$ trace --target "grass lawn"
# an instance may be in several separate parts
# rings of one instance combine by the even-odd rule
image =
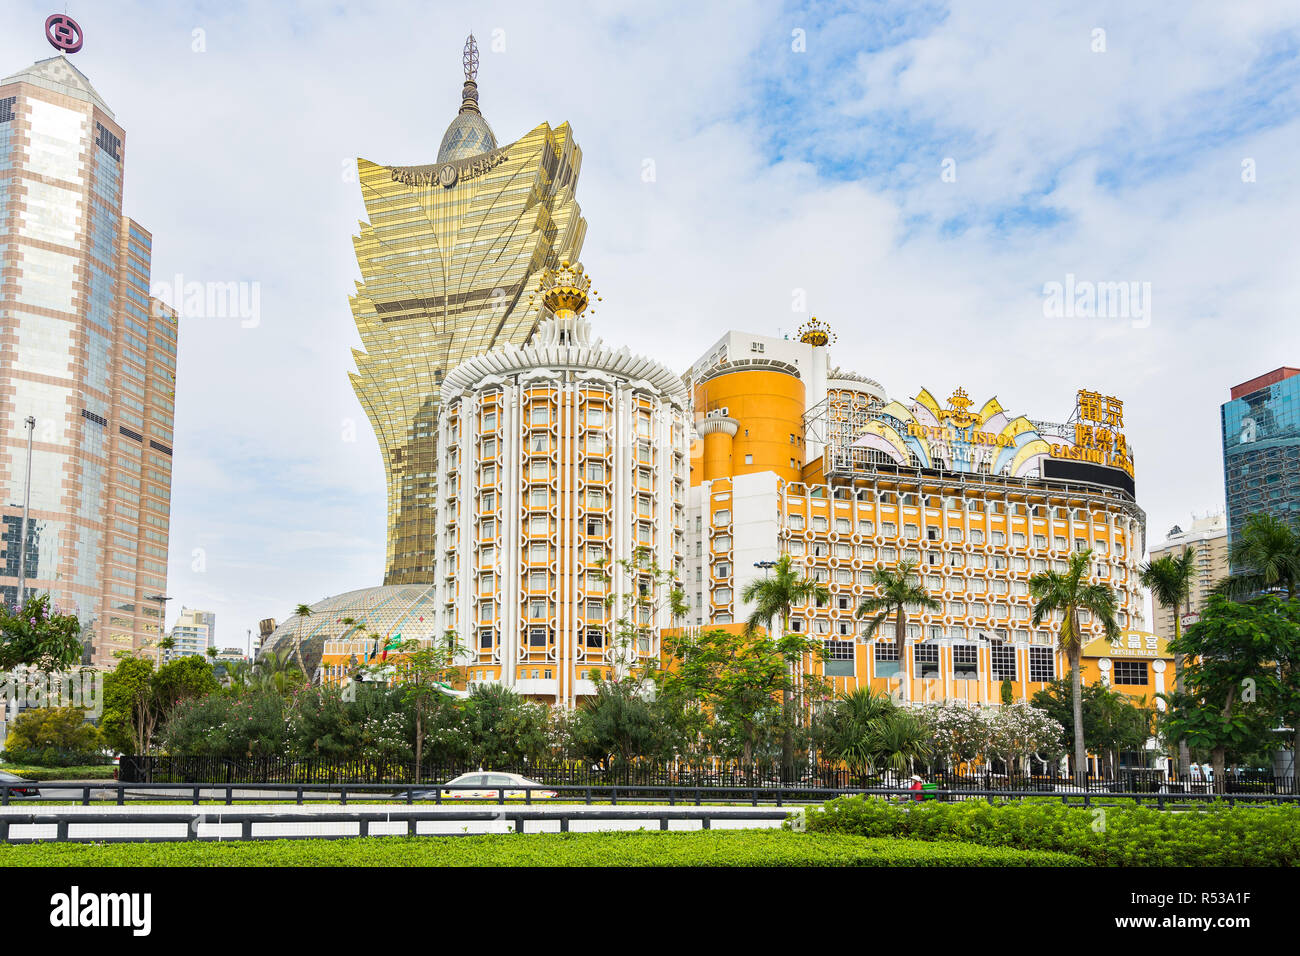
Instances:
[[[15,764],[0,763],[0,769],[37,782],[95,780],[112,780],[116,768],[112,765],[79,766],[69,767],[38,767]]]
[[[169,866],[240,867],[283,866],[514,866],[621,867],[700,866],[710,867],[899,866],[945,867],[950,866],[1080,866],[1082,861],[1070,855],[961,844],[767,830],[575,833],[447,837],[379,837],[346,839],[154,844],[44,844],[0,846],[0,866]]]

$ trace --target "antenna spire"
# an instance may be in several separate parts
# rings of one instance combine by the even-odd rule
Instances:
[[[465,79],[462,94],[462,102],[459,112],[480,112],[478,105],[478,94],[476,80],[479,64],[479,50],[472,32],[468,37],[465,44],[462,59]]]

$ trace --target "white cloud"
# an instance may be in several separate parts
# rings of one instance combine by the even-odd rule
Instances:
[[[262,324],[247,330],[234,320],[192,320],[181,328],[172,565],[172,605],[212,606],[225,640],[301,602],[378,582],[383,563],[384,489],[378,450],[346,377],[357,340],[346,303],[357,273],[350,238],[365,210],[349,173],[354,156],[395,163],[429,162],[459,102],[459,51],[467,25],[480,37],[482,109],[503,143],[543,122],[572,121],[585,160],[577,195],[590,224],[584,259],[605,299],[596,321],[600,336],[684,368],[729,327],[770,333],[797,325],[790,290],[807,289],[810,308],[840,330],[835,361],[881,380],[897,396],[961,385],[1042,419],[1065,418],[1080,386],[1124,396],[1152,541],[1189,513],[1223,506],[1217,411],[1230,385],[1297,358],[1297,154],[1300,143],[1295,94],[1277,89],[1299,27],[1292,3],[1188,3],[1136,12],[1131,5],[957,5],[934,23],[907,30],[908,6],[872,18],[757,5],[640,5],[632,14],[604,4],[480,5],[461,17],[439,17],[426,4],[166,6],[125,2],[80,13],[87,46],[76,58],[127,129],[126,211],[155,232],[155,277],[262,283]],[[1083,279],[1151,281],[1154,305],[1150,329],[1099,320],[1045,320],[1040,289],[1072,272]],[[6,73],[42,56],[44,7],[23,1],[0,40]],[[1057,210],[1056,225],[998,225],[999,213]],[[1107,29],[1107,53],[1089,52],[1090,30]],[[808,30],[808,53],[790,50],[792,28]],[[208,571],[189,571],[194,547],[208,549]],[[957,183],[939,180],[943,157],[957,159]],[[1242,158],[1256,159],[1258,182],[1240,182]],[[193,29],[205,29],[206,53],[191,52]],[[645,158],[655,161],[655,182],[641,180]],[[357,422],[357,441],[342,440],[347,418]],[[493,30],[504,31],[505,52],[492,52]]]

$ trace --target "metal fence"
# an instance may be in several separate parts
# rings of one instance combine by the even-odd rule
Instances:
[[[0,843],[63,842],[154,842],[251,840],[264,839],[341,839],[371,836],[373,824],[381,824],[385,834],[456,836],[469,835],[467,826],[460,833],[419,831],[419,823],[450,825],[477,823],[504,823],[512,833],[540,832],[553,823],[559,832],[570,832],[572,823],[629,822],[668,831],[672,822],[687,824],[686,829],[711,830],[713,821],[777,827],[789,817],[785,810],[773,808],[692,807],[607,809],[519,807],[496,809],[466,807],[440,811],[433,808],[359,808],[312,812],[290,810],[263,812],[217,810],[199,813],[158,810],[146,813],[97,812],[72,814],[50,810],[0,814]],[[349,832],[283,832],[283,825],[341,824],[356,824]],[[54,835],[15,834],[13,827],[54,827]],[[139,833],[141,826],[155,828],[155,833]],[[95,827],[102,832],[86,834],[85,827]],[[238,834],[221,829],[239,826]],[[171,832],[156,832],[170,826]],[[72,833],[74,826],[83,832]]]
[[[118,780],[135,783],[430,784],[443,784],[462,774],[485,771],[515,773],[547,786],[764,787],[794,787],[842,790],[896,786],[905,783],[910,775],[859,775],[839,765],[798,765],[790,775],[777,764],[706,764],[638,762],[601,767],[572,762],[493,764],[489,766],[435,762],[423,764],[417,780],[414,762],[349,760],[326,758],[295,759],[276,757],[230,759],[204,756],[150,756],[122,756]],[[1213,784],[1201,778],[1182,781],[1150,768],[1121,769],[1117,775],[1087,773],[1081,780],[1068,773],[1051,772],[1034,774],[981,772],[921,771],[924,780],[947,790],[973,789],[1027,791],[1069,787],[1101,793],[1214,792]],[[1296,779],[1254,772],[1226,774],[1225,794],[1296,794]]]

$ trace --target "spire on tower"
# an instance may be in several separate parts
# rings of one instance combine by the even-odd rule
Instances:
[[[466,41],[463,53],[464,83],[462,95],[462,102],[459,112],[480,112],[478,105],[478,94],[476,80],[479,63],[479,52],[475,38],[471,32]]]

